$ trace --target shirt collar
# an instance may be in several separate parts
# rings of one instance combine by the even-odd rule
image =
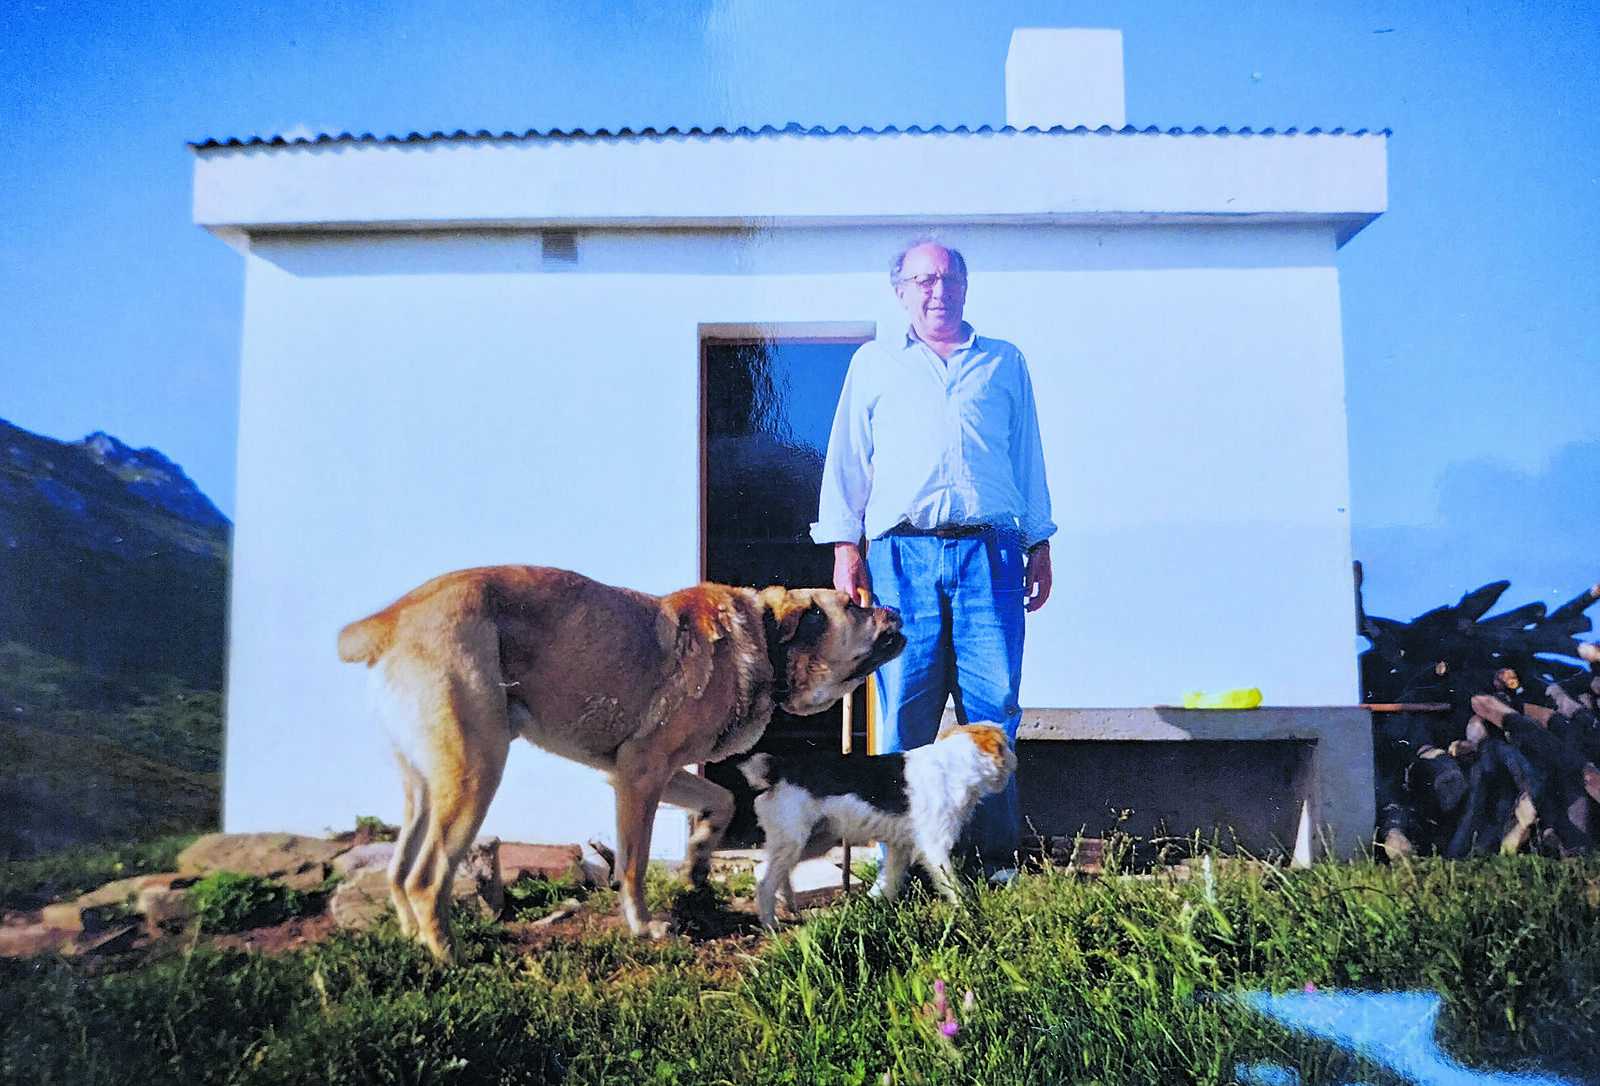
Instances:
[[[974,346],[976,335],[975,331],[969,322],[963,321],[962,327],[966,334],[966,338],[957,346],[956,351],[965,350]],[[916,333],[914,326],[908,325],[904,344],[906,348],[927,344]]]

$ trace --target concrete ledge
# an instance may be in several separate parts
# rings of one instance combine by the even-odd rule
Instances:
[[[1018,737],[1019,783],[1024,813],[1044,835],[1096,834],[1111,809],[1132,809],[1128,832],[1143,834],[1162,828],[1173,836],[1218,833],[1257,854],[1285,853],[1301,864],[1323,855],[1353,859],[1371,839],[1375,815],[1371,713],[1357,706],[1265,707],[1247,710],[1188,710],[1176,707],[1025,709]]]

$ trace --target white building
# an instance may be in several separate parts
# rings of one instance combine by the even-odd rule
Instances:
[[[686,130],[215,141],[195,146],[194,219],[241,251],[247,264],[225,790],[225,827],[320,832],[372,813],[396,820],[401,798],[387,748],[364,703],[365,676],[333,653],[337,629],[446,569],[508,561],[560,566],[656,593],[692,584],[705,573],[707,484],[719,455],[706,435],[705,345],[744,339],[858,341],[905,327],[887,280],[887,259],[907,238],[932,230],[965,252],[973,273],[967,315],[979,330],[1017,342],[1031,362],[1057,519],[1055,596],[1029,620],[1025,736],[1089,739],[1294,739],[1266,814],[1231,811],[1267,785],[1183,768],[1199,797],[1195,825],[1249,824],[1279,842],[1328,826],[1341,852],[1372,827],[1370,731],[1358,701],[1337,251],[1386,208],[1386,132],[1167,130],[1123,126],[1119,32],[1018,31],[1006,75],[1011,125],[973,130]],[[519,745],[484,830],[526,841],[612,836],[613,798],[596,774]],[[1229,714],[1169,711],[1189,691],[1254,686],[1280,711]],[[682,819],[663,814],[657,852],[682,850]]]

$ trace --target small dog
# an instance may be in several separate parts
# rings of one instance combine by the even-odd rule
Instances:
[[[929,873],[942,896],[951,901],[959,900],[950,866],[951,850],[978,801],[1004,789],[1017,765],[1003,728],[989,723],[944,726],[932,744],[901,753],[865,757],[821,752],[795,756],[753,755],[739,767],[758,795],[753,805],[764,836],[767,867],[756,894],[761,922],[769,929],[776,928],[776,895],[781,886],[789,913],[798,915],[791,878],[793,868],[801,860],[821,855],[841,840],[857,846],[883,842],[887,856],[872,893],[893,900],[911,861],[915,858]]]

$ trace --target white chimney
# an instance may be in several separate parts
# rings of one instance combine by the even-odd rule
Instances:
[[[1084,125],[1093,128],[1105,125],[1121,129],[1125,124],[1122,35],[1120,30],[1088,29],[1020,28],[1013,31],[1006,63],[1006,124],[1016,128]]]

